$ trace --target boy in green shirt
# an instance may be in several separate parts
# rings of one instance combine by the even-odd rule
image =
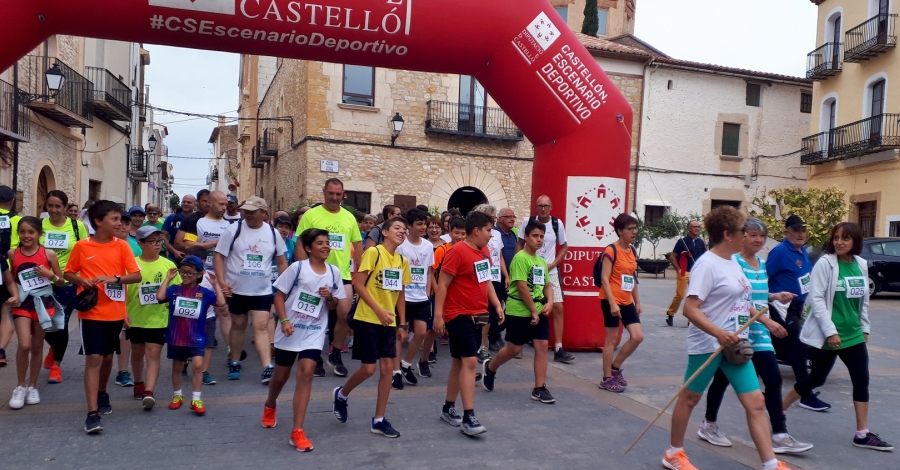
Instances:
[[[493,391],[496,373],[500,366],[520,354],[525,343],[533,340],[535,385],[531,395],[533,400],[548,404],[556,402],[545,386],[545,381],[548,364],[549,327],[548,314],[552,310],[553,300],[552,286],[547,280],[549,270],[546,261],[536,253],[542,247],[545,230],[544,224],[533,220],[525,228],[525,246],[523,250],[516,253],[509,268],[510,284],[506,306],[505,319],[501,319],[501,323],[505,323],[507,345],[493,358],[483,363],[483,375],[482,384],[486,391]]]

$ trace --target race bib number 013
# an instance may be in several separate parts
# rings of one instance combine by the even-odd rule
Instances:
[[[322,298],[311,292],[301,290],[293,307],[293,310],[299,313],[316,318],[320,316]]]

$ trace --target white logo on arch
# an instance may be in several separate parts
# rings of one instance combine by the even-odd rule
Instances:
[[[235,0],[149,0],[149,5],[153,6],[194,11],[232,15],[235,15]]]
[[[559,38],[561,34],[559,30],[545,13],[541,12],[529,25],[527,29],[543,50],[541,52],[545,51]]]
[[[621,178],[569,176],[567,180],[566,214],[567,238],[568,244],[573,247],[600,248],[616,241],[617,237],[613,228],[613,221],[621,213],[626,211],[625,205],[626,193],[626,180]]]

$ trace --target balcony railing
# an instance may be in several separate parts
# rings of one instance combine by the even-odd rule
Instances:
[[[258,146],[254,146],[251,151],[251,167],[254,168],[264,168],[264,164],[258,161],[258,152],[259,148]]]
[[[861,62],[873,57],[886,50],[896,46],[897,39],[895,31],[896,14],[881,13],[871,18],[865,22],[845,32],[845,45],[844,62]]]
[[[0,141],[30,142],[30,118],[28,114],[28,110],[22,101],[16,101],[16,96],[21,93],[12,85],[0,80]]]
[[[256,159],[257,163],[262,164],[268,163],[271,161],[271,157],[269,153],[267,153],[265,148],[263,144],[263,139],[258,139],[256,147],[255,147],[257,151],[256,155]]]
[[[28,107],[33,111],[66,126],[71,127],[92,128],[92,109],[93,83],[60,60],[53,57],[39,56],[25,56],[20,63],[19,80],[24,92],[38,98],[29,103]],[[62,88],[52,97],[45,78],[45,72],[54,65],[58,66],[65,78]]]
[[[801,163],[805,165],[817,164],[831,161],[857,157],[886,150],[900,149],[900,114],[881,114],[872,117],[832,129],[832,130],[807,137],[802,142]]]
[[[93,102],[93,114],[98,117],[107,121],[130,121],[132,114],[131,106],[132,100],[132,90],[109,71],[103,68],[85,66],[85,71],[88,79],[93,83],[94,87],[92,98]]]
[[[149,152],[139,147],[137,148],[131,148],[129,152],[128,170],[129,176],[131,179],[137,182],[144,182],[149,181],[148,160]]]
[[[517,141],[523,140],[523,133],[514,125],[512,121],[501,109],[431,100],[427,102],[428,106],[425,128],[426,132],[458,135],[500,140]]]
[[[840,72],[842,68],[842,59],[841,55],[842,43],[826,43],[808,54],[807,59],[807,69],[806,78],[813,80],[822,80],[827,78]]]
[[[277,138],[276,129],[265,129],[262,135],[262,139],[261,150],[263,155],[270,156],[278,156],[278,145]]]

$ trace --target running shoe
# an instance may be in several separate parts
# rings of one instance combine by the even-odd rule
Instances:
[[[778,461],[775,470],[791,470],[789,466],[787,466],[787,464],[781,461]]]
[[[551,404],[555,403],[555,399],[550,393],[545,386],[541,386],[543,387],[534,388],[531,395],[531,399],[537,401],[547,404]]]
[[[25,405],[35,405],[40,403],[40,398],[39,393],[37,389],[29,386],[27,389],[25,400]]]
[[[215,379],[210,375],[209,371],[204,371],[203,374],[203,385],[214,385],[217,383]]]
[[[261,423],[262,427],[267,428],[273,428],[277,425],[276,407],[269,407],[264,404],[264,411],[262,416]]]
[[[9,405],[10,409],[20,409],[24,407],[27,393],[28,389],[27,387],[17,386],[14,390],[12,396],[9,401]]]
[[[674,326],[674,315],[668,315],[667,313],[666,318],[666,322],[667,326],[671,327]]]
[[[149,411],[155,406],[155,399],[152,391],[145,391],[142,398],[142,405],[144,410]]]
[[[115,378],[115,384],[119,385],[123,387],[130,387],[134,386],[134,379],[133,381],[130,371],[124,370],[118,372]]]
[[[805,397],[802,397],[800,401],[800,407],[806,409],[814,411],[821,412],[825,411],[831,408],[831,405],[823,401],[818,398],[819,392],[815,392]]]
[[[609,377],[602,380],[599,385],[599,388],[604,389],[611,392],[618,393],[624,392],[625,388],[620,384],[613,377]]]
[[[180,409],[182,405],[184,400],[182,395],[174,395],[172,399],[169,404],[169,409],[171,410],[175,410]]]
[[[429,353],[429,355],[428,362],[431,364],[435,364],[437,363],[436,356],[437,355],[435,351],[433,351]]]
[[[54,364],[54,351],[52,347],[50,347],[47,355],[45,358],[43,363],[44,369],[45,369],[49,370]]]
[[[349,346],[345,345],[341,347],[341,353],[345,353],[349,352]]]
[[[505,346],[505,342],[501,339],[499,339],[489,344],[489,350],[493,352],[498,352]]]
[[[662,465],[666,468],[672,470],[698,470],[690,462],[683,449],[670,456],[668,449],[667,451],[666,451],[662,460]]]
[[[878,434],[868,432],[865,437],[861,438],[854,437],[853,442],[853,446],[879,451],[893,451],[894,447],[881,439]]]
[[[432,377],[432,375],[429,364],[426,360],[426,362],[418,362],[418,373],[420,377],[428,378]]]
[[[349,336],[347,341],[346,344],[347,349],[352,349],[354,345],[354,336],[350,335],[352,336]],[[342,352],[344,352],[344,350],[342,347]]]
[[[482,425],[480,423],[474,415],[475,414],[471,414],[463,417],[461,424],[461,432],[469,436],[474,436],[487,432],[486,428]]]
[[[401,374],[404,382],[409,385],[416,386],[418,382],[413,371],[411,366],[403,368],[401,364]]]
[[[87,434],[95,434],[100,433],[104,430],[101,421],[101,416],[96,412],[92,412],[87,414],[84,429]]]
[[[110,397],[108,393],[104,391],[105,392],[98,392],[98,396],[97,400],[98,406],[98,412],[102,415],[107,415],[112,413],[112,409],[110,401]]]
[[[333,368],[334,376],[342,377],[346,377],[348,374],[348,370],[344,365],[341,358],[340,352],[329,354],[327,362],[328,365]]]
[[[343,387],[338,387],[334,389],[333,394],[334,403],[333,404],[333,413],[337,420],[342,423],[346,423],[347,419],[348,411],[348,401],[339,397],[339,394]]]
[[[483,363],[482,366],[483,373],[481,381],[484,389],[489,392],[493,392],[496,373],[490,371],[488,367],[492,359],[489,359]]]
[[[290,444],[295,446],[296,450],[302,452],[308,452],[313,450],[313,444],[308,439],[305,435],[305,432],[301,429],[294,429],[291,434],[290,440]]]
[[[394,373],[392,377],[392,388],[395,390],[402,390],[404,389],[404,385],[401,373]]]
[[[716,446],[723,447],[730,447],[734,444],[719,430],[717,423],[709,423],[704,420],[698,431],[698,436],[702,439]]]
[[[486,361],[491,358],[491,356],[488,350],[485,346],[481,346],[477,351],[477,356],[478,360],[480,363],[484,363]]]
[[[476,372],[475,379],[475,381],[476,383],[482,380],[483,376],[483,374],[479,372]]]
[[[628,384],[622,373],[622,369],[612,369],[612,378],[617,382],[623,387],[627,387]]]
[[[190,408],[196,415],[200,416],[204,416],[206,412],[203,401],[200,399],[193,399],[190,404]]]
[[[785,437],[777,440],[773,437],[772,440],[773,452],[777,454],[793,454],[806,452],[814,447],[812,443],[805,443],[798,441],[790,435],[785,435]]]
[[[455,407],[449,407],[446,411],[442,411],[440,418],[443,421],[455,427],[459,427],[462,422],[462,416],[459,415]]]
[[[57,384],[62,383],[62,378],[61,371],[59,367],[54,365],[50,369],[48,376],[48,384]]]
[[[570,363],[575,360],[575,356],[561,348],[559,350],[555,351],[554,356],[554,362]]]
[[[238,362],[234,362],[229,365],[229,371],[227,377],[228,380],[240,380],[241,376],[241,364]]]
[[[270,365],[265,368],[261,374],[261,384],[268,385],[272,378],[274,373],[274,366]]]
[[[370,430],[371,433],[384,435],[385,437],[394,438],[400,437],[400,433],[393,428],[386,418],[384,418],[379,422],[375,423],[375,418],[372,418],[372,424]]]
[[[326,373],[323,362],[321,358],[319,358],[316,365],[313,376],[316,377],[325,377]]]
[[[1,348],[0,349],[0,367],[3,367],[7,365],[7,361],[6,356],[5,349]]]
[[[143,399],[143,395],[146,389],[145,388],[145,384],[143,383],[136,383],[133,388],[133,399],[136,400],[141,400]]]

